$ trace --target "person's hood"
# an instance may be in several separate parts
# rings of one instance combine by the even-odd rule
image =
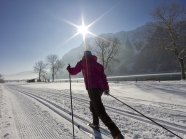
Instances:
[[[93,55],[89,55],[87,56],[83,56],[82,59],[83,61],[88,60],[89,61],[90,60],[97,61],[97,57]]]

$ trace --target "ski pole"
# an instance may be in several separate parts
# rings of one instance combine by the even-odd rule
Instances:
[[[69,73],[69,78],[70,86],[70,90],[71,104],[71,108],[72,122],[73,134],[73,138],[75,139],[74,132],[74,126],[73,113],[73,108],[72,101],[72,97],[71,84],[71,77]],[[69,65],[70,67],[70,64]]]
[[[135,109],[125,103],[113,96],[109,94],[110,96],[119,101],[125,105],[138,113],[144,117],[148,119],[154,123],[158,125],[171,133],[181,139],[184,139],[182,138],[176,134],[165,127],[160,124],[156,122],[150,118],[141,113]]]

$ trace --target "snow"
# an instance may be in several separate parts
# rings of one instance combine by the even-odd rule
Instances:
[[[65,83],[10,83],[0,84],[0,138],[3,139],[60,139],[72,139],[73,137],[70,110],[71,112],[69,82]],[[186,81],[169,81],[160,82],[147,81],[149,82],[142,81],[140,82],[121,82],[117,83],[113,82],[109,82],[110,90],[111,94],[123,102],[162,125],[184,139],[186,139]],[[126,139],[178,139],[174,135],[143,117],[112,97],[103,95],[102,100],[108,114],[118,126],[122,133]],[[81,126],[82,129],[86,129],[89,133],[94,133],[94,131],[85,124],[88,122],[92,122],[92,117],[89,108],[89,99],[83,82],[76,83],[72,82],[73,105],[74,115],[74,123]],[[90,138],[86,133],[82,132],[75,126],[74,131],[76,139],[86,139]],[[101,121],[99,126],[108,133],[108,130]],[[98,137],[105,139],[110,138],[103,134]]]

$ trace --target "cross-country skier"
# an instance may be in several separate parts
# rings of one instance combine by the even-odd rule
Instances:
[[[97,57],[93,55],[92,55],[91,51],[84,51],[84,55],[82,59],[77,63],[75,67],[72,68],[70,65],[67,68],[67,69],[70,74],[71,75],[75,75],[80,72],[82,71],[84,78],[85,85],[90,99],[90,111],[92,112],[93,116],[93,123],[90,124],[91,127],[95,128],[99,128],[99,121],[98,117],[100,118],[105,125],[106,126],[107,126],[111,133],[114,139],[124,139],[124,136],[123,136],[118,128],[106,112],[102,102],[101,97],[104,91],[104,94],[109,95],[109,88],[106,76],[104,72],[104,70],[103,66],[99,63],[97,61]]]

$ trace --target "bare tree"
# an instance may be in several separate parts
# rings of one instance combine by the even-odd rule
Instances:
[[[39,80],[37,81],[41,81],[41,77],[46,74],[45,68],[46,69],[47,68],[47,64],[42,61],[40,61],[34,64],[36,65],[32,68],[34,68],[34,72],[38,73],[39,75]]]
[[[52,71],[52,80],[54,83],[54,74],[55,76],[58,72],[61,73],[62,73],[62,70],[64,66],[64,63],[60,60],[59,59],[57,55],[51,54],[52,55],[48,55],[46,59],[49,66],[50,66],[50,70]]]
[[[41,76],[44,80],[46,83],[47,79],[47,73],[42,74]]]
[[[155,22],[151,24],[150,23],[151,29],[149,29],[153,32],[152,37],[152,39],[156,40],[156,46],[160,47],[168,51],[172,51],[174,54],[180,65],[181,69],[181,79],[185,79],[185,75],[184,60],[186,57],[186,7],[180,5],[175,1],[174,1],[168,5],[166,3],[160,4],[162,5],[157,6],[152,10],[151,15]]]
[[[4,83],[5,82],[4,79],[0,73],[0,83]]]
[[[108,74],[112,73],[114,67],[113,64],[117,62],[119,62],[119,53],[121,46],[120,48],[120,43],[118,38],[114,37],[104,37],[104,38],[100,36],[99,36],[95,38],[95,45],[91,46],[93,45],[87,43],[87,46],[86,46],[89,50],[93,51],[98,58],[98,60],[104,67],[105,73]]]

